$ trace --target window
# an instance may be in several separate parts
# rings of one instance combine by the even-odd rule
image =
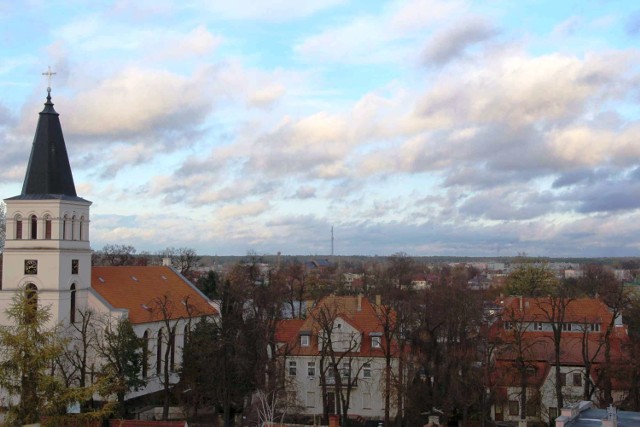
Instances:
[[[190,331],[188,323],[187,325],[185,325],[183,333],[183,348],[187,346],[190,336]]]
[[[290,376],[296,376],[297,372],[297,362],[295,361],[289,361],[288,364],[288,372]]]
[[[35,215],[30,216],[31,222],[30,238],[34,240],[37,239],[37,216]]]
[[[562,323],[562,330],[565,331],[571,331],[572,329],[572,324],[570,323]]]
[[[71,266],[71,274],[75,275],[79,274],[79,260],[77,259],[72,259]]]
[[[350,363],[348,362],[344,362],[342,363],[341,376],[344,378],[349,378],[350,376]]]
[[[513,328],[513,323],[508,321],[503,323],[503,326],[505,330],[512,330]]]
[[[560,382],[561,386],[566,386],[567,384],[567,374],[565,373],[561,373],[560,376]]]
[[[514,416],[520,415],[519,414],[519,401],[511,400],[509,402],[509,415]]]
[[[143,335],[143,346],[142,351],[143,349],[142,358],[142,375],[143,379],[146,379],[148,374],[148,355],[149,351],[148,347],[149,343],[149,332],[145,331]]]
[[[76,288],[75,284],[72,284],[70,288],[70,323],[75,323],[76,319],[75,320],[76,308]]]
[[[307,363],[307,366],[308,370],[307,375],[310,377],[314,377],[316,373],[316,371],[315,362],[311,361]]]
[[[79,229],[79,240],[81,240],[82,241],[84,237],[83,229],[84,225],[84,216],[82,216],[81,218],[80,216]]]
[[[308,335],[301,335],[300,338],[300,345],[303,347],[308,347],[310,344],[310,336]]]
[[[22,234],[23,229],[22,220],[21,216],[17,215],[15,219],[16,235],[16,239],[19,240],[23,238],[23,232]]]
[[[363,393],[363,409],[371,409],[371,393]]]
[[[63,240],[67,240],[68,221],[68,217],[66,214],[63,219],[63,223],[62,238]]]
[[[313,408],[315,405],[315,392],[308,391],[306,394],[306,407],[311,408]]]
[[[381,337],[379,336],[375,336],[371,337],[372,340],[372,345],[371,343],[372,348],[380,348],[381,346]]]
[[[71,219],[71,240],[76,240],[76,235],[75,231],[76,225],[76,218],[74,214]]]
[[[590,324],[590,331],[593,332],[599,332],[600,330],[600,324],[598,323],[594,323]]]
[[[48,214],[44,219],[44,238],[48,240],[51,240],[51,218]]]
[[[38,295],[37,293],[38,289],[36,285],[32,283],[28,283],[25,288],[26,306],[25,323],[32,323],[35,319],[36,312],[38,304]]]
[[[175,335],[176,333],[175,326],[171,329],[170,333],[168,345],[170,346],[170,369],[172,372],[175,368]]]
[[[538,404],[536,400],[532,399],[527,399],[526,406],[526,415],[530,417],[534,417],[537,416],[538,408]]]
[[[537,331],[542,331],[543,329],[543,323],[541,322],[534,322],[534,330]]]
[[[549,414],[549,421],[554,421],[558,416],[558,411],[557,407],[550,407],[548,408]]]
[[[531,366],[528,366],[526,369],[526,375],[529,376],[534,376],[536,372],[536,368]]]
[[[371,378],[371,364],[369,363],[364,363],[363,366],[363,378]]]
[[[581,373],[573,373],[573,385],[576,386],[582,386],[582,377]]]
[[[156,375],[160,375],[162,371],[162,346],[163,336],[162,329],[158,331],[157,340],[157,346],[156,351],[157,349],[156,360]]]

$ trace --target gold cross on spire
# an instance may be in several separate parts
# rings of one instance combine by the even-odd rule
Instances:
[[[48,68],[47,72],[44,72],[41,74],[47,76],[48,80],[48,84],[47,91],[50,92],[51,92],[51,78],[52,76],[58,74],[56,73],[51,71],[51,67],[49,65]]]

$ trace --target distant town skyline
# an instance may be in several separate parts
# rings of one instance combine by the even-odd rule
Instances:
[[[39,111],[43,108],[49,76],[53,101],[62,123],[78,195],[94,202],[90,238],[94,250],[108,244],[131,244],[141,251],[155,252],[167,247],[189,247],[208,255],[276,254],[387,255],[402,251],[415,256],[514,256],[520,253],[550,257],[640,256],[640,49],[640,6],[630,1],[463,1],[409,0],[405,1],[291,0],[221,2],[217,1],[59,2],[0,2],[0,142],[2,146],[0,191],[4,199],[20,193]],[[55,75],[43,76],[50,66]]]

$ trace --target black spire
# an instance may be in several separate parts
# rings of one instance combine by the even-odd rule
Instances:
[[[48,89],[47,101],[44,105],[43,111],[39,113],[39,118],[24,182],[21,196],[31,198],[76,198],[77,196],[58,113],[54,109],[51,101],[50,88]]]

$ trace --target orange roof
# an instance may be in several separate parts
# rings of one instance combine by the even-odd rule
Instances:
[[[564,321],[578,323],[583,322],[607,324],[611,321],[612,314],[601,300],[593,298],[578,298],[569,300],[566,306]],[[513,310],[514,316],[518,320],[544,322],[553,311],[552,303],[550,298],[533,298],[514,296],[510,296],[499,300],[500,304],[506,309]]]
[[[275,338],[276,342],[289,342],[295,340],[299,332],[304,321],[303,319],[285,319],[277,322],[276,327],[276,331]]]
[[[318,315],[322,309],[330,309],[332,317],[339,317],[361,333],[363,337],[358,354],[370,356],[384,356],[383,348],[372,348],[370,334],[382,335],[384,317],[366,297],[361,297],[360,309],[358,309],[358,296],[340,296],[330,295],[320,300],[310,312],[304,321],[288,321],[279,323],[277,336],[282,338],[282,342],[287,342],[294,355],[315,355],[319,354],[317,335],[321,328],[317,321]],[[298,337],[301,331],[309,332],[311,336],[310,346],[300,347]]]
[[[128,316],[130,321],[135,324],[159,321],[163,319],[161,305],[166,305],[169,318],[173,320],[182,318],[206,315],[214,315],[218,312],[211,306],[208,300],[185,279],[169,267],[161,266],[121,266],[117,267],[103,266],[92,267],[92,288],[114,308],[128,310]]]

